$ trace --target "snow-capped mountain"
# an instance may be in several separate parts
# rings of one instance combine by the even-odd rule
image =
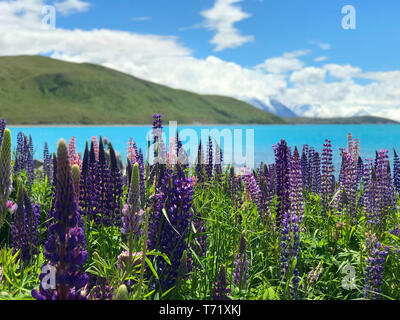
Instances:
[[[270,98],[269,104],[267,104],[258,99],[254,98],[244,98],[243,100],[256,107],[261,109],[272,113],[278,116],[285,117],[297,117],[298,115],[285,105],[278,101],[274,99]]]

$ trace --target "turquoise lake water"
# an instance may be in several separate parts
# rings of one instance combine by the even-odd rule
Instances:
[[[304,143],[314,147],[318,152],[322,150],[325,138],[331,139],[334,155],[334,165],[338,166],[340,158],[339,147],[347,147],[347,136],[349,132],[360,140],[362,158],[375,157],[375,150],[388,149],[391,159],[393,155],[393,148],[400,152],[400,125],[245,125],[227,126],[222,125],[218,126],[179,126],[179,132],[185,129],[194,129],[200,138],[202,129],[210,129],[222,130],[227,129],[233,134],[235,129],[243,129],[243,154],[245,151],[246,129],[254,129],[254,151],[255,166],[262,162],[273,163],[274,157],[272,146],[280,141],[284,138],[293,149],[296,145],[301,150]],[[69,127],[64,126],[56,127],[11,127],[13,148],[15,148],[17,135],[20,130],[26,135],[31,135],[33,139],[35,158],[42,159],[44,142],[48,143],[50,152],[56,151],[57,142],[61,137],[68,141],[72,136],[76,137],[77,152],[83,152],[86,139],[90,141],[91,137],[101,135],[108,138],[112,142],[115,149],[122,155],[122,159],[126,159],[126,147],[130,136],[142,150],[146,156],[147,147],[146,134],[151,130],[150,126],[95,126]],[[168,125],[163,129],[169,141]],[[183,145],[188,140],[183,140]]]

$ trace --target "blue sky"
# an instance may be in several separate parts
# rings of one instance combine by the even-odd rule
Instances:
[[[225,60],[234,61],[245,66],[255,65],[270,57],[301,48],[313,49],[313,55],[305,59],[311,62],[314,55],[324,55],[336,63],[354,65],[370,71],[383,71],[395,69],[399,66],[400,41],[400,1],[357,0],[347,1],[293,0],[245,0],[240,3],[241,9],[252,16],[235,24],[243,35],[252,35],[254,40],[236,48],[229,48],[220,52],[212,51],[216,46],[209,43],[214,32],[200,27],[204,19],[201,15],[202,11],[212,8],[214,0],[195,1],[179,0],[166,1],[162,0],[131,1],[121,0],[96,0],[91,2],[90,10],[75,15],[61,16],[57,19],[58,26],[69,29],[79,28],[86,30],[101,28],[147,34],[154,34],[178,37],[181,43],[192,50],[196,58],[204,58],[211,54]],[[342,7],[350,3],[356,8],[357,30],[344,30],[341,25],[341,21],[344,16],[341,12]],[[313,40],[330,44],[331,48],[327,51],[309,43]]]
[[[101,64],[142,78],[174,87],[206,94],[218,94],[231,96],[248,101],[256,99],[268,106],[271,98],[282,102],[299,115],[312,116],[350,116],[356,114],[370,114],[400,119],[400,73],[399,69],[400,37],[400,0],[352,0],[348,1],[334,0],[325,1],[319,0],[132,0],[98,0],[94,1],[78,0],[9,0],[0,2],[0,28],[8,31],[0,34],[0,55],[39,54],[74,62],[89,62]],[[356,30],[342,29],[342,7],[350,4],[355,10]],[[42,22],[43,16],[42,9],[47,4],[56,8],[56,29],[44,29]]]

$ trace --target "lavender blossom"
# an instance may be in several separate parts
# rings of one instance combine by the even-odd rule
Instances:
[[[315,194],[319,195],[321,191],[321,170],[319,153],[318,152],[314,152],[313,154],[312,169],[312,192]]]
[[[333,174],[332,153],[332,148],[330,140],[326,139],[323,145],[323,150],[321,160],[322,158],[322,164],[321,187],[321,195],[322,199],[323,211],[325,214],[329,209],[329,204],[331,200],[334,190],[332,187],[332,181],[334,178]]]
[[[254,176],[251,172],[251,171],[247,170],[242,176],[246,186],[246,188],[249,192],[252,200],[256,203],[260,217],[261,217],[262,220],[264,218],[264,214],[262,204],[262,194],[259,186]]]

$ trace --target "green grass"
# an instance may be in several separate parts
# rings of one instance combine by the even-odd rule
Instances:
[[[164,121],[175,120],[182,124],[199,123],[223,124],[236,123],[257,123],[261,124],[284,123],[282,119],[270,113],[258,109],[244,102],[232,98],[212,95],[201,95],[182,90],[178,90],[139,79],[129,75],[97,65],[85,63],[81,64],[66,62],[40,56],[12,56],[8,57],[0,57],[0,117],[7,119],[8,124],[149,124],[149,120],[154,113],[162,113]]]

